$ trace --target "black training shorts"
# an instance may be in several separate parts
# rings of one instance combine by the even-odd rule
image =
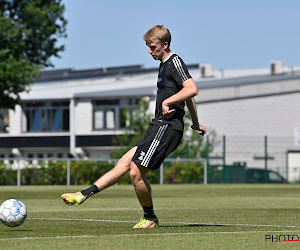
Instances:
[[[166,157],[177,148],[181,140],[183,135],[183,131],[175,130],[172,126],[168,124],[160,125],[150,124],[146,132],[145,136],[142,140],[134,145],[138,147],[132,159],[132,161],[136,163],[152,170],[158,169],[163,162]]]

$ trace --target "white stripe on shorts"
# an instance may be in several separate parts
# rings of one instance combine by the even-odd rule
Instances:
[[[147,167],[148,167],[149,162],[155,151],[160,142],[160,141],[168,126],[168,124],[164,124],[166,125],[161,126],[158,131],[149,148],[142,162],[141,163],[142,166]]]

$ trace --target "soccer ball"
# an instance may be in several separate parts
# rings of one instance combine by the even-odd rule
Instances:
[[[18,200],[14,199],[9,199],[2,203],[0,207],[0,219],[2,223],[7,226],[12,227],[16,227],[21,225],[25,221],[27,214],[27,209],[24,203]]]

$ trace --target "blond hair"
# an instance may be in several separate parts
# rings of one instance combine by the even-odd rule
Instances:
[[[152,42],[156,39],[157,39],[162,43],[168,42],[170,48],[171,38],[171,34],[169,30],[164,26],[162,25],[154,25],[147,31],[143,37],[143,38],[146,42],[148,44]]]

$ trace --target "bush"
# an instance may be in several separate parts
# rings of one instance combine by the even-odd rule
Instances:
[[[167,162],[164,171],[164,183],[169,183],[167,184],[175,183],[173,184],[182,183],[203,183],[204,175],[204,170],[203,172],[204,167],[202,162],[175,162],[173,163]]]
[[[13,168],[9,167],[2,161],[1,163],[0,161],[0,185],[16,185],[17,183],[17,171],[12,169]]]
[[[72,162],[71,167],[71,184],[78,185],[90,185],[95,182],[98,178],[113,168],[115,164],[115,162],[105,162],[107,161],[99,162],[77,161],[79,162]]]
[[[67,171],[66,162],[62,161],[57,161],[59,162],[53,161],[40,161],[42,162],[38,162],[37,166],[33,166],[27,167],[21,170],[21,184],[24,185],[60,185],[60,184],[64,185],[66,184],[67,176]]]
[[[30,162],[28,167],[21,169],[21,185],[67,185],[67,161],[41,161],[35,166]],[[70,161],[70,185],[90,185],[96,181],[101,176],[110,170],[115,166],[115,161],[101,161],[97,162],[91,161]],[[203,162],[164,162],[164,183],[203,183]],[[17,170],[14,170],[2,162],[0,162],[0,185],[17,185]],[[159,169],[155,171],[149,171],[147,174],[148,181],[152,184],[156,184],[160,183],[160,171]],[[127,173],[118,184],[131,184],[130,175]]]

